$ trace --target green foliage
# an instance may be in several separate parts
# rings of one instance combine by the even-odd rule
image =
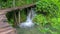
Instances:
[[[14,11],[10,12],[6,14],[9,24],[12,26],[14,25],[14,12],[12,12]],[[11,16],[12,16],[12,17],[11,18]]]
[[[7,1],[2,0],[1,3],[1,8],[11,8],[13,6],[12,2],[14,1],[10,0],[5,0]]]
[[[53,15],[58,16],[58,13],[60,13],[56,11],[59,11],[59,5],[57,5],[56,1],[55,3],[51,0],[42,0],[36,3],[37,5],[37,11],[39,11],[48,12],[51,16],[55,16]],[[52,15],[52,13],[53,13],[53,14]]]
[[[1,8],[5,9],[3,8],[9,8],[14,7],[15,4],[15,7],[20,6],[21,6],[33,3],[37,2],[39,0],[0,0],[0,4]]]
[[[27,18],[26,12],[23,10],[19,11],[21,12],[20,15],[20,22],[22,22],[26,21],[26,16]]]
[[[34,19],[33,19],[36,24],[37,22],[37,26],[38,25],[45,22],[46,24],[47,22],[46,17],[41,14],[37,15],[36,15]]]
[[[34,22],[36,22],[36,25],[38,23],[38,25],[40,25],[40,27],[42,26],[42,28],[40,28],[40,31],[43,31],[43,33],[45,33],[46,34],[46,31],[45,31],[46,29],[49,28],[47,31],[47,32],[49,31],[51,34],[59,34],[60,31],[60,1],[59,0],[40,0],[40,1],[36,2],[36,5],[37,7],[36,7],[37,16],[33,19]],[[45,25],[47,25],[48,27],[45,29]],[[55,29],[54,31],[50,29],[50,27],[51,27],[52,29]],[[48,25],[50,25],[50,27]],[[57,29],[57,31],[55,31]],[[41,29],[43,29],[41,30]],[[42,24],[42,25],[41,24]]]

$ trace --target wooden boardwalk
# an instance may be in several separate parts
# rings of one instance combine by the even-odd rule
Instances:
[[[7,23],[7,19],[5,15],[6,12],[4,12],[0,11],[0,34],[16,34],[15,30]]]

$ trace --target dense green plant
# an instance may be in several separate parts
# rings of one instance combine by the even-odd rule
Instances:
[[[9,8],[13,7],[21,6],[33,3],[37,2],[39,0],[0,0],[0,4],[1,8]],[[16,6],[14,6],[14,5],[15,5]]]
[[[49,31],[51,34],[59,34],[60,33],[60,16],[59,15],[60,15],[60,1],[59,0],[40,0],[40,1],[36,2],[36,5],[37,7],[36,8],[37,9],[37,16],[33,19],[35,22],[38,23],[38,25],[40,25],[40,27],[41,29],[40,29],[41,31],[46,34],[46,32],[48,32]],[[45,28],[47,24],[48,27],[47,28]],[[50,25],[51,26],[51,28],[48,25]],[[41,28],[41,26],[43,27]],[[54,31],[53,29],[55,29]],[[51,29],[52,28],[52,30]],[[41,24],[42,24],[42,25]],[[42,30],[41,29],[42,29]],[[56,31],[57,30],[57,31]]]
[[[20,22],[25,22],[26,21],[27,13],[23,10],[19,11],[21,12],[20,15]]]

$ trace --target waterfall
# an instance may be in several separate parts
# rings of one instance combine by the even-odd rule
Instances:
[[[34,22],[33,24],[32,19],[34,17],[35,13],[34,14],[34,9],[33,8],[29,11],[26,22],[20,23],[19,27],[20,25],[20,28],[30,28],[34,26]]]

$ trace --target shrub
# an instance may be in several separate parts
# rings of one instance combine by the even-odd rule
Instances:
[[[42,28],[40,27],[40,30],[43,31],[43,33],[45,33],[46,34],[46,31],[49,31],[51,34],[59,34],[60,31],[60,27],[59,26],[60,26],[60,16],[59,16],[60,15],[60,1],[59,0],[40,0],[40,1],[36,2],[36,12],[37,12],[37,16],[33,19],[34,22],[36,22],[36,25],[38,23],[38,25],[42,26]],[[45,28],[46,25],[49,27]],[[50,25],[50,27],[48,25]],[[51,30],[52,27],[52,30]],[[42,25],[41,24],[42,23]],[[56,29],[54,30],[54,29]],[[38,14],[39,13],[39,14]],[[48,28],[48,29],[47,28]],[[42,29],[42,30],[41,29]],[[54,30],[54,31],[53,31]],[[56,30],[56,31],[55,31]]]

